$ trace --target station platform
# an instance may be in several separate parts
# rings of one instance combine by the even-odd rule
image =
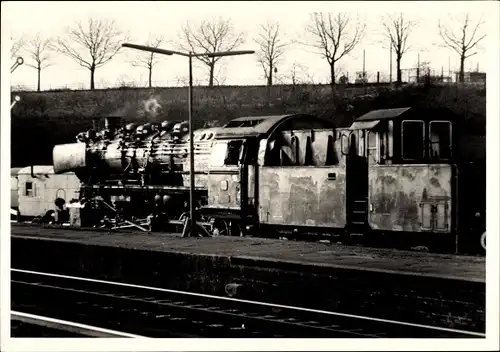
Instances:
[[[53,228],[13,224],[11,234],[15,236],[32,236],[47,239],[67,240],[84,243],[153,251],[224,256],[237,261],[271,266],[310,267],[327,267],[402,274],[478,282],[485,282],[485,257],[441,254],[343,245],[334,243],[327,243],[295,241],[247,237],[183,238],[178,234],[133,232],[116,232],[79,229]]]
[[[137,232],[117,232],[62,228],[53,228],[13,224],[11,228],[12,267],[16,269],[32,270],[195,292],[312,308],[415,323],[482,332],[485,328],[485,257],[447,255],[321,243],[255,238],[228,237],[206,238],[183,238],[178,234],[168,234]]]

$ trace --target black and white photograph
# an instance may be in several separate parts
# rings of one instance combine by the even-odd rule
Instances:
[[[1,117],[1,349],[7,351],[95,351],[420,350],[499,350],[499,340],[499,121],[500,3],[495,1],[177,1],[2,1],[2,54]]]

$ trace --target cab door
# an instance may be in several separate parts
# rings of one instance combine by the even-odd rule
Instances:
[[[346,158],[346,199],[347,197],[346,208],[347,222],[352,231],[361,231],[367,226],[368,220],[368,162],[364,152],[364,138],[359,138],[360,136],[364,137],[364,130],[354,131],[360,133],[351,133],[349,137],[349,149]]]
[[[241,189],[240,192],[241,196],[240,203],[242,213],[245,216],[256,216],[258,207],[258,167],[257,159],[259,147],[259,142],[257,138],[249,138],[244,141],[240,150],[239,164]]]
[[[244,170],[240,166],[240,161],[244,145],[244,140],[218,140],[214,143],[210,164],[208,188],[209,207],[230,210],[241,210],[241,176]]]

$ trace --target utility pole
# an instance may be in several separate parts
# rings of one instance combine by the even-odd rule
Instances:
[[[392,44],[390,44],[390,72],[389,83],[392,84]]]
[[[366,79],[365,62],[365,50],[363,50],[363,79]]]
[[[451,82],[452,78],[451,70],[451,66],[450,55],[448,61],[448,65],[449,71],[448,69],[449,82]]]
[[[417,83],[419,83],[420,79],[419,81],[420,71],[420,54],[418,53],[417,69],[416,75],[417,77]]]

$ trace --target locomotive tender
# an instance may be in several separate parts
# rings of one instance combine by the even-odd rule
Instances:
[[[468,160],[460,150],[461,131],[454,115],[447,109],[419,109],[407,108],[372,111],[360,117],[348,128],[337,128],[333,122],[305,114],[236,118],[221,128],[194,130],[195,174],[197,213],[214,234],[240,235],[284,232],[294,234],[309,233],[340,234],[346,242],[354,234],[361,234],[371,242],[390,237],[425,245],[446,243],[458,252],[480,249],[480,237],[485,231],[485,164],[483,159]],[[95,225],[104,218],[118,218],[138,224],[138,219],[148,218],[146,223],[158,229],[175,219],[182,218],[189,207],[189,154],[186,124],[156,126],[148,124],[134,130],[134,126],[125,129],[109,126],[98,137],[89,132],[76,143],[55,146],[53,153],[55,173],[73,171],[82,181],[81,197],[88,205],[81,209],[82,225]]]

